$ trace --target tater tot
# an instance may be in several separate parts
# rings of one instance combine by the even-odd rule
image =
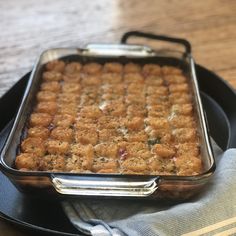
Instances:
[[[21,150],[26,153],[32,153],[40,157],[41,155],[42,157],[45,153],[45,145],[43,139],[39,138],[31,137],[27,137],[21,144]]]
[[[193,142],[195,142],[197,138],[196,131],[195,129],[191,128],[178,128],[180,129],[176,129],[172,131],[173,136],[174,136],[176,141],[180,143]]]
[[[97,143],[98,139],[98,135],[96,131],[96,129],[82,129],[84,130],[79,130],[75,132],[75,136],[76,142],[86,145],[88,144],[92,144],[95,145]]]
[[[99,86],[101,82],[101,81],[100,77],[99,77],[92,75],[87,75],[89,76],[84,76],[82,79],[81,84],[84,86]]]
[[[127,73],[137,73],[141,72],[141,66],[137,64],[132,63],[129,63],[125,64],[124,68],[124,72]]]
[[[60,106],[58,109],[57,114],[64,115],[69,115],[75,117],[77,114],[77,107],[71,106],[66,107],[68,106]]]
[[[122,73],[123,69],[123,65],[119,63],[115,62],[111,62],[109,63],[105,63],[104,66],[104,70],[105,72],[118,73]]]
[[[148,147],[149,146],[144,143],[140,142],[120,142],[116,145],[118,145],[118,155],[120,160],[122,161],[128,158],[137,157],[139,157],[143,159],[148,159],[150,156],[150,152]]]
[[[142,71],[145,76],[150,75],[161,75],[161,67],[159,65],[155,64],[147,64],[143,67]]]
[[[58,81],[52,81],[50,82],[43,82],[41,85],[41,90],[44,91],[49,91],[57,93],[60,91],[61,87],[61,86]]]
[[[169,159],[165,158],[162,158],[162,162],[163,168],[162,175],[176,175],[176,169],[175,165],[174,158]]]
[[[75,128],[78,130],[86,130],[91,129],[95,131],[96,131],[97,125],[96,123],[98,122],[92,123],[92,120],[86,118],[82,119],[80,117],[77,121],[76,119]]]
[[[100,109],[96,106],[92,105],[93,106],[84,106],[80,111],[79,116],[84,117],[90,118],[93,119],[100,118],[98,117],[102,116],[102,113]]]
[[[102,88],[103,93],[109,93],[121,95],[124,95],[125,89],[125,85],[121,83],[116,83],[118,84],[105,84],[101,86]]]
[[[115,101],[113,102],[108,103],[101,107],[101,109],[103,112],[105,114],[109,116],[121,117],[126,115],[126,107],[123,103]]]
[[[160,76],[150,75],[145,78],[145,83],[148,85],[155,86],[159,87],[157,86],[162,86],[164,82],[162,78]]]
[[[169,87],[169,91],[172,93],[178,93],[187,92],[189,91],[189,87],[187,83],[184,83],[180,84],[171,84]]]
[[[75,165],[79,165],[80,167],[81,168],[87,170],[91,170],[93,161],[94,159],[94,149],[92,145],[91,144],[85,145],[77,144],[73,144],[72,146],[71,144],[72,159],[69,163],[74,162]],[[69,168],[69,164],[68,162],[68,166]],[[74,169],[74,167],[71,168]]]
[[[72,102],[68,103],[64,102],[58,102],[58,110],[61,109],[65,109],[63,108],[75,110],[77,111],[78,110],[78,106],[76,102]]]
[[[168,88],[164,86],[161,86],[157,88],[158,87],[148,86],[147,89],[147,94],[149,95],[153,95],[153,94],[162,96],[167,95],[168,95]]]
[[[130,104],[129,106],[128,104],[127,111],[127,116],[128,118],[137,117],[142,117],[142,118],[146,116],[147,112],[145,108],[144,107],[139,105],[140,104]]]
[[[116,100],[120,99],[120,95],[112,93],[104,93],[101,98],[103,99],[101,100],[107,101]]]
[[[38,126],[30,128],[29,128],[28,132],[28,136],[31,137],[40,138],[44,140],[49,137],[49,133],[50,133],[48,129],[44,127],[39,126],[37,127]]]
[[[57,109],[57,103],[55,102],[51,102],[52,101],[48,102],[39,102],[37,105],[35,110],[37,111],[35,112],[42,113],[47,113],[52,115],[56,113]]]
[[[200,173],[201,173],[202,169],[202,163],[201,159],[198,158],[193,156],[187,155],[182,155],[184,156],[180,156],[176,158],[175,159],[175,164],[177,171],[177,175],[189,176],[190,175],[196,175]]]
[[[147,110],[150,111],[158,111],[156,112],[168,111],[168,107],[164,106],[166,105],[160,104],[156,104],[158,105],[153,105],[147,106]]]
[[[122,76],[120,74],[114,73],[104,73],[101,77],[101,81],[105,84],[119,84],[122,80]]]
[[[124,75],[124,82],[129,84],[130,83],[144,83],[144,79],[142,75],[143,74],[137,73],[128,73]]]
[[[59,95],[58,98],[57,102],[60,103],[68,103],[68,104],[72,103],[76,103],[78,102],[80,97],[79,94],[71,93],[63,93]]]
[[[52,123],[56,126],[67,128],[65,127],[71,127],[73,124],[75,120],[74,116],[67,114],[57,114],[59,115],[55,115]]]
[[[167,120],[163,118],[153,118],[149,117],[151,118],[146,118],[145,121],[145,123],[149,125],[155,129],[155,128],[158,129],[167,129],[169,128],[169,124]]]
[[[78,62],[72,62],[68,64],[65,66],[64,74],[66,75],[77,74],[81,71],[81,69],[82,67],[80,63]]]
[[[174,156],[176,152],[175,153],[175,148],[164,144],[155,144],[152,148],[152,153],[153,153],[163,158],[170,158]]]
[[[191,103],[192,99],[191,95],[184,93],[180,94],[182,93],[174,93],[170,95],[169,98],[170,102],[173,104],[187,104]]]
[[[128,130],[135,131],[140,130],[144,128],[144,123],[142,118],[138,117],[134,117],[134,118],[125,119],[124,124],[127,128]]]
[[[101,143],[99,144],[98,144],[94,147],[95,155],[99,157],[104,157],[115,158],[117,157],[118,147],[116,144],[110,143]]]
[[[85,73],[92,74],[98,74],[100,73],[102,68],[101,64],[96,63],[92,62],[93,63],[88,63],[83,66],[83,70]]]
[[[162,117],[167,117],[169,113],[167,113],[169,112],[164,110],[164,111],[149,110],[148,112],[148,116],[151,118],[152,117],[157,117],[161,118]]]
[[[145,85],[141,83],[132,83],[134,82],[130,83],[127,87],[127,93],[130,94],[135,94],[137,96],[142,95],[140,94],[145,95]]]
[[[134,157],[127,159],[121,162],[120,167],[121,167],[121,171],[125,171],[130,170],[136,172],[141,172],[145,173],[147,171],[148,167],[146,161],[144,159],[137,157]]]
[[[161,143],[173,143],[173,139],[174,139],[172,134],[171,133],[168,133],[164,134],[161,138]]]
[[[152,174],[169,175],[175,175],[176,173],[175,169],[175,165],[173,159],[162,158],[162,157],[156,155],[152,156],[148,162],[148,167]]]
[[[147,134],[143,131],[139,131],[141,132],[130,132],[124,136],[125,140],[129,142],[147,142]]]
[[[81,79],[81,75],[79,74],[65,74],[67,75],[63,75],[62,78],[64,82],[73,83],[77,84],[80,83]]]
[[[51,138],[57,140],[62,141],[66,141],[70,143],[72,141],[73,137],[73,130],[70,128],[61,127],[58,127],[54,128],[51,132]]]
[[[168,100],[168,95],[161,95],[157,93],[152,93],[154,94],[148,94],[146,98],[148,100],[149,99],[150,100],[154,100],[155,99],[159,101],[168,101],[169,99]]]
[[[173,160],[172,159],[162,158],[158,156],[154,156],[149,160],[148,164],[150,171],[154,174],[168,175],[172,175],[176,174],[175,171],[175,165]]]
[[[46,148],[48,152],[48,153],[53,154],[66,154],[69,150],[69,143],[67,142],[56,140],[48,140],[46,143]]]
[[[169,102],[170,103],[167,96],[162,96],[150,95],[146,97],[146,102],[148,106],[154,106],[158,105],[169,106]]]
[[[64,171],[65,167],[65,160],[64,156],[60,155],[56,155],[50,154],[51,155],[46,155],[42,158],[40,160],[39,169],[42,171],[50,171],[55,172]]]
[[[67,82],[68,83],[64,83],[62,87],[62,88],[63,93],[67,93],[74,94],[72,93],[78,94],[80,92],[81,88],[80,84],[76,84]]]
[[[151,173],[156,174],[161,174],[161,172],[162,172],[164,168],[163,169],[163,164],[162,159],[158,156],[154,156],[152,157],[148,160],[148,164],[147,162],[149,168],[151,172]]]
[[[179,84],[186,83],[187,80],[185,76],[181,75],[166,75],[164,78],[168,85],[169,84]]]
[[[117,169],[117,163],[116,161],[116,165],[112,165],[111,167],[113,168],[106,167],[108,168],[103,168],[98,170],[96,173],[105,174],[107,174],[114,173],[114,174],[119,172],[119,169]]]
[[[44,113],[32,113],[30,117],[30,126],[32,127],[37,126],[41,126],[45,127],[49,126],[52,120],[52,116],[50,114]]]
[[[43,75],[43,79],[46,81],[61,81],[62,79],[62,74],[58,72],[50,71],[46,71],[48,72],[44,72]]]
[[[72,154],[71,156],[66,159],[65,171],[75,173],[79,173],[84,172],[89,168],[86,168],[86,164],[84,165],[82,164],[86,162],[85,159],[85,158]],[[84,167],[81,166],[83,165]]]
[[[145,97],[140,94],[141,95],[128,94],[130,95],[127,95],[125,99],[125,103],[128,105],[135,104],[139,104],[145,106]]]
[[[94,150],[93,145],[89,144],[88,145],[76,144],[72,144],[71,147],[71,153],[81,157],[83,158],[87,158],[86,157],[92,160],[94,157]]]
[[[170,130],[168,129],[161,129],[163,128],[158,129],[154,129],[149,126],[144,130],[148,133],[149,138],[148,140],[148,144],[151,146],[160,143],[164,143],[162,144],[168,143],[170,144],[174,142],[173,137]]]
[[[98,131],[99,142],[108,142],[112,140],[115,142],[120,141],[124,140],[123,139],[122,135],[121,134],[119,135],[118,131],[115,129],[102,129]]]
[[[29,170],[34,171],[38,170],[39,162],[39,158],[33,153],[21,153],[16,157],[15,164],[16,168],[20,170]]]
[[[199,156],[200,152],[200,147],[199,143],[195,142],[193,143],[183,143],[176,145],[177,152],[177,156],[181,156],[186,154],[186,155]]]
[[[100,173],[113,173],[117,172],[118,163],[117,160],[116,160],[112,158],[102,156],[95,159],[92,167],[92,171]]]
[[[49,71],[63,72],[63,71],[65,67],[65,63],[61,60],[55,60],[48,62],[46,65],[46,70]]]
[[[40,102],[49,101],[53,102],[56,101],[57,97],[57,94],[49,91],[41,91],[37,93],[37,100]]]
[[[85,126],[85,129],[87,125],[92,127],[89,128],[96,128],[95,124],[97,125],[98,123],[101,118],[99,118],[99,120],[85,117],[77,116],[76,119],[76,128],[80,129],[79,128],[79,126]]]
[[[172,118],[172,115],[169,119],[170,125],[171,123],[172,128],[192,128],[196,126],[196,124],[192,116],[186,116],[180,115],[182,116],[178,115],[180,116],[173,116]]]
[[[97,124],[99,129],[117,129],[119,127],[120,123],[119,119],[115,118],[112,116],[107,116],[103,115],[105,116],[100,117]]]
[[[91,94],[93,95],[98,93],[98,87],[96,86],[85,86],[84,88],[83,86],[83,92],[86,94],[92,95]]]
[[[178,115],[192,115],[193,109],[193,108],[192,104],[185,104],[179,105],[181,104],[176,104],[172,106],[171,109],[172,112]]]
[[[86,95],[82,94],[80,98],[80,102],[79,105],[80,107],[85,106],[98,105],[99,101],[99,97],[96,96],[94,97],[95,96],[91,97],[90,95],[84,94]]]
[[[182,74],[182,70],[179,68],[171,66],[163,66],[161,69],[163,75],[180,75]]]

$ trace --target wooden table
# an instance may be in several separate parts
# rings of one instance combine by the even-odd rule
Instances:
[[[181,37],[188,39],[191,43],[193,47],[193,54],[197,62],[214,71],[236,88],[236,8],[236,0],[200,0],[196,1],[180,0],[148,0],[142,1],[128,0],[102,0],[98,1],[74,0],[70,1],[62,0],[41,0],[37,1],[23,0],[19,1],[15,0],[0,0],[0,28],[1,32],[0,41],[0,97],[20,78],[31,69],[37,57],[42,50],[53,47],[76,47],[83,46],[89,42],[118,42],[123,33],[130,30],[138,30]],[[0,220],[0,233],[2,236],[9,235],[9,236],[34,235],[30,232],[23,232],[19,229]]]

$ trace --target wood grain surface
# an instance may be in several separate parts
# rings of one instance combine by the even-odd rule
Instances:
[[[127,0],[102,0],[98,1],[78,0],[73,0],[69,1],[65,0],[40,0],[36,1],[26,0],[0,0],[0,97],[18,80],[31,69],[36,59],[42,50],[53,47],[80,47],[92,42],[118,42],[123,33],[130,30],[139,30],[185,38],[189,40],[193,47],[193,55],[197,63],[203,65],[209,69],[214,71],[236,88],[236,0],[200,0],[196,1],[182,0],[147,0],[143,1]],[[0,220],[0,236],[7,235],[9,236],[34,235],[29,232],[23,232],[19,229]]]

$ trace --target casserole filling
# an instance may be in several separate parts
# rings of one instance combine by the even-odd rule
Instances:
[[[192,97],[193,95],[187,78],[179,68],[168,66],[160,66],[156,64],[146,64],[142,66],[138,64],[129,63],[124,65],[116,62],[102,64],[94,63],[81,64],[77,62],[66,63],[60,60],[48,62],[42,76],[42,82],[36,97],[36,103],[28,120],[26,134],[20,144],[19,152],[16,158],[15,167],[20,170],[27,171],[38,171],[88,173],[135,174],[140,175],[196,175],[201,173],[203,168],[200,150],[200,142],[194,110]]]

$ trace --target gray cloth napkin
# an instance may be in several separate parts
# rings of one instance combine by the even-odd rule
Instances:
[[[183,203],[175,204],[164,204],[157,201],[123,200],[93,200],[83,199],[67,201],[62,203],[66,214],[72,223],[78,230],[78,232],[82,232],[88,235],[99,236],[122,236],[126,235],[133,236],[153,236],[159,235],[176,236],[180,235],[189,236],[199,235],[206,236],[215,235],[219,236],[224,235],[236,235],[236,149],[230,149],[223,153],[215,144],[214,151],[217,163],[217,168],[214,176],[200,194],[193,198]]]

